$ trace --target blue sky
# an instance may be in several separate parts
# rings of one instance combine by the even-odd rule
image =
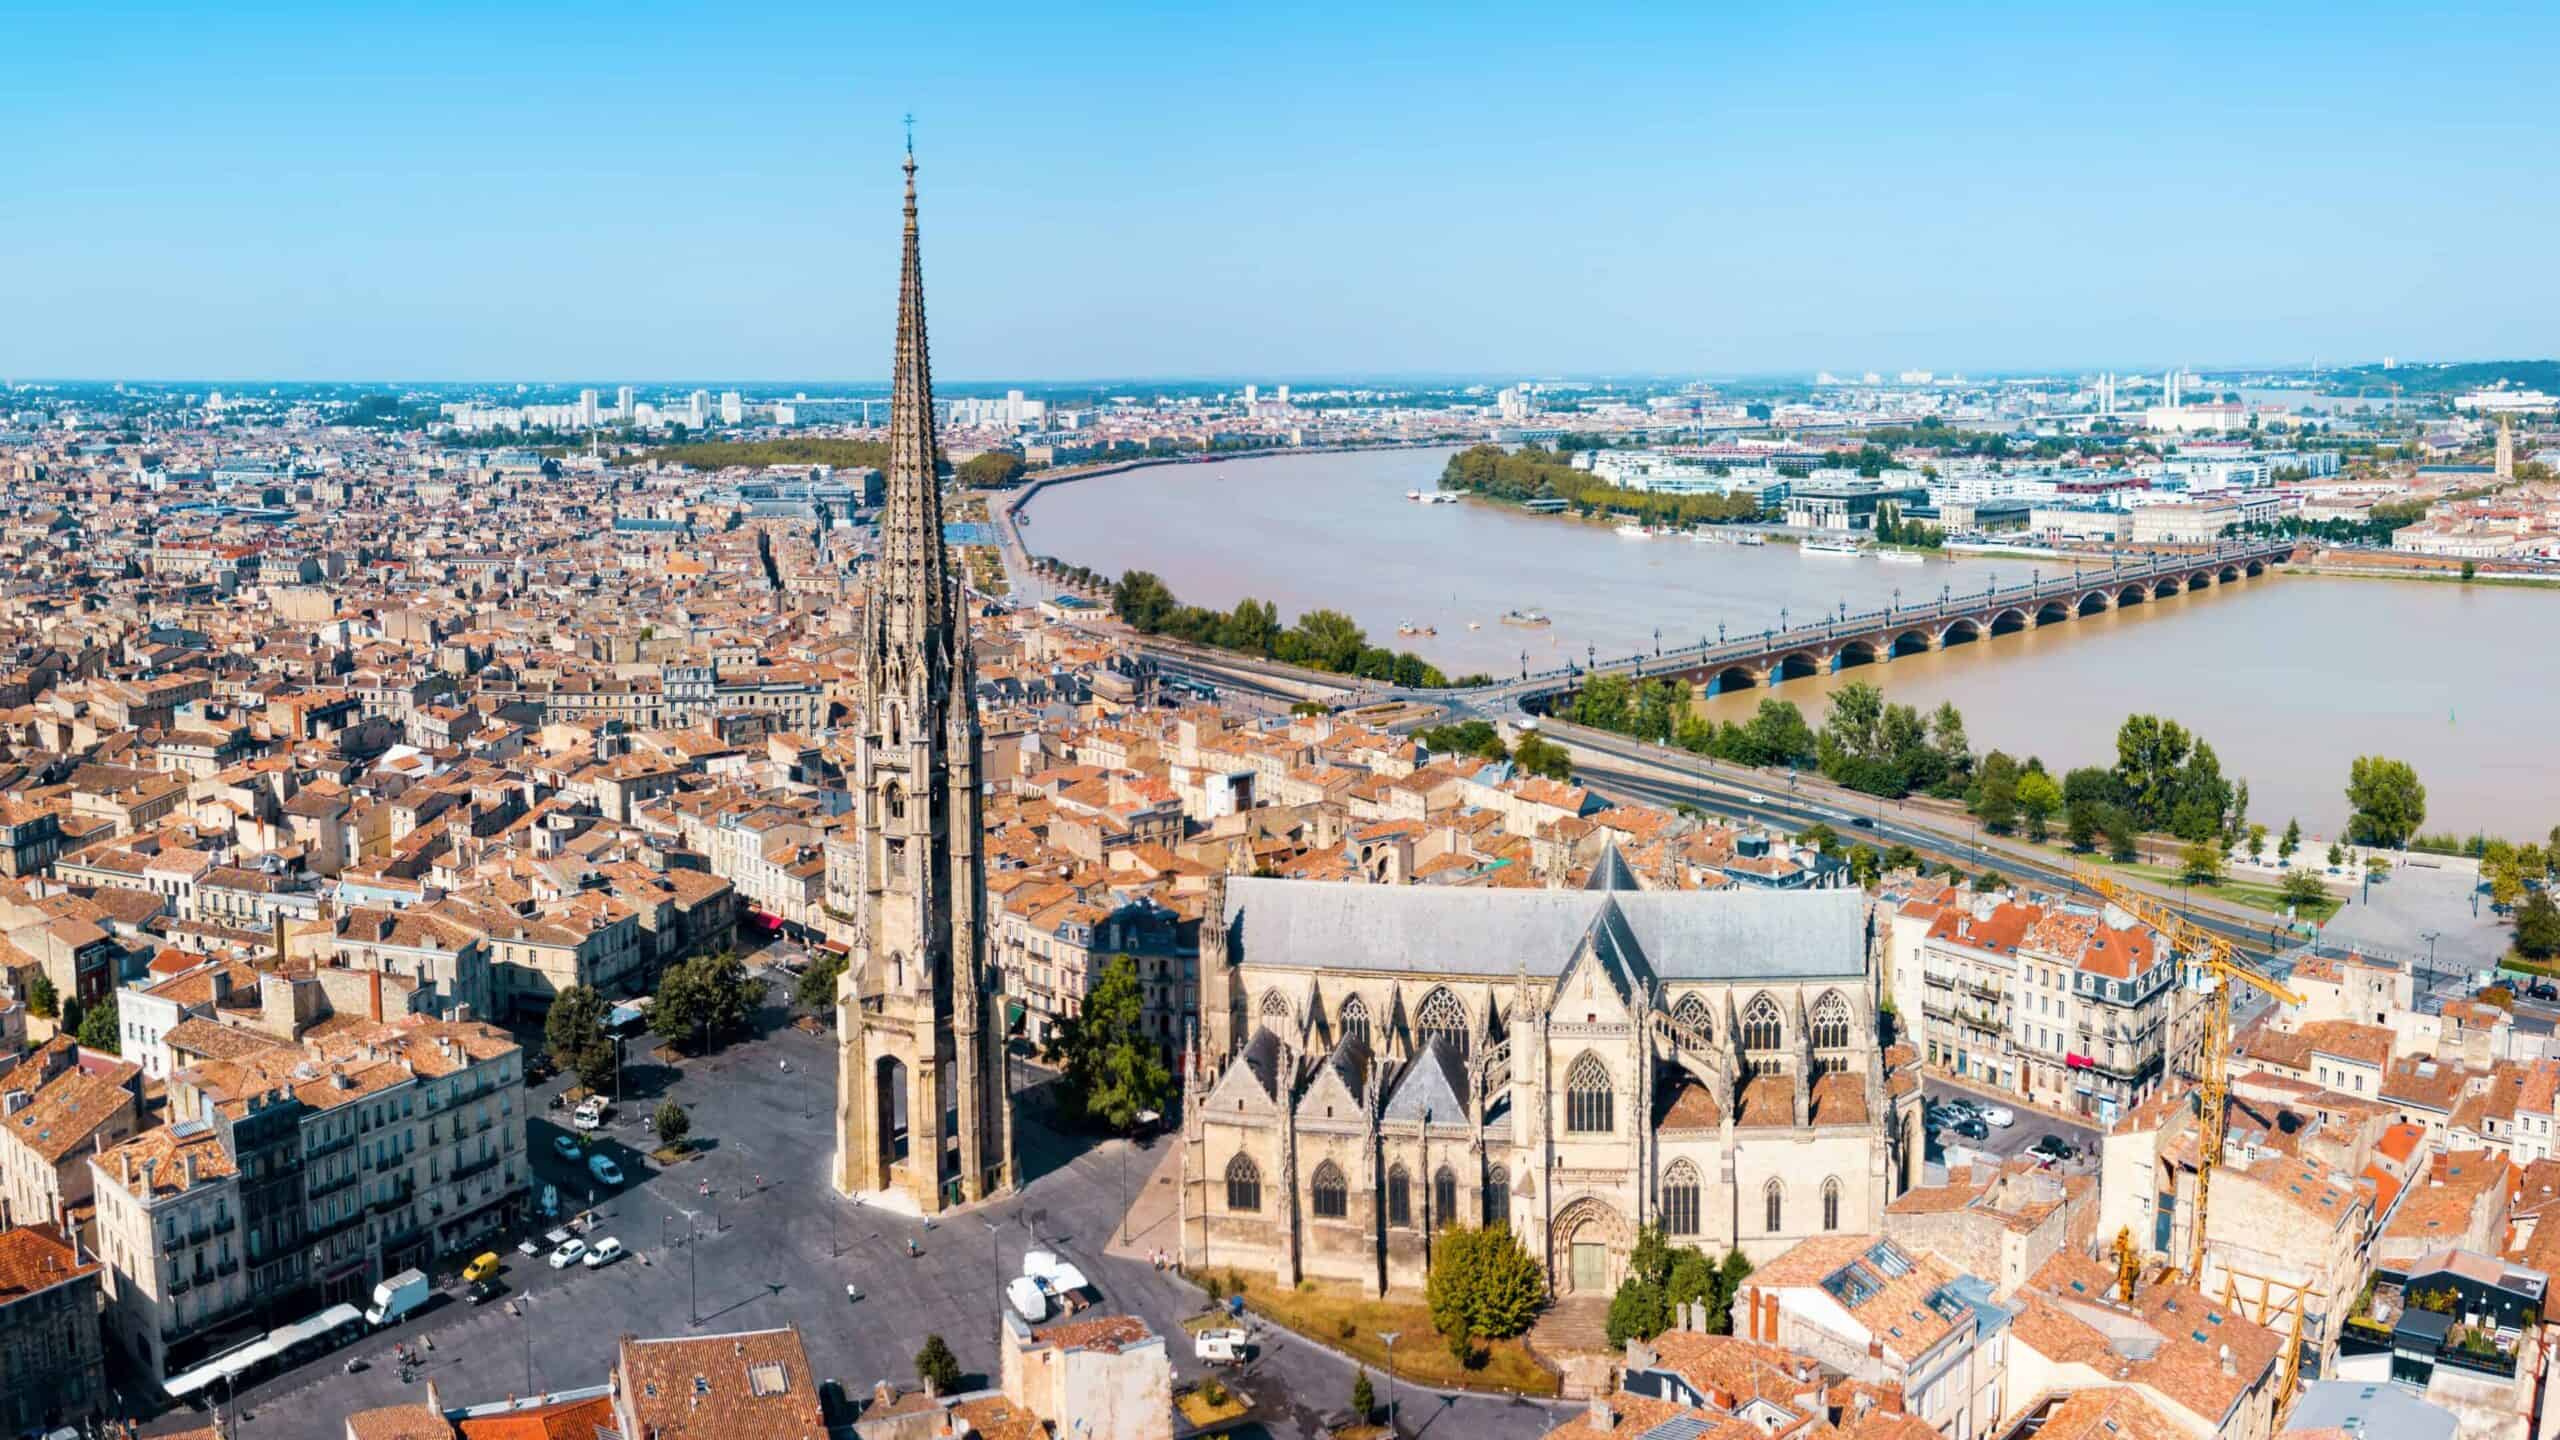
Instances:
[[[536,5],[128,7],[0,5],[0,376],[643,380],[672,377],[879,379],[889,363],[900,114],[916,112],[937,371],[953,379],[1460,373],[1739,372],[1914,366],[1967,370],[2549,355],[2560,300],[2546,79],[2560,12],[2373,6],[1872,6],[1217,7]]]

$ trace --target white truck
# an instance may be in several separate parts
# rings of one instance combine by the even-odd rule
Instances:
[[[422,1271],[412,1268],[395,1275],[377,1285],[373,1293],[373,1305],[364,1313],[367,1324],[377,1329],[395,1323],[424,1304],[431,1292],[428,1278]]]
[[[1201,1331],[1195,1335],[1195,1357],[1204,1363],[1219,1364],[1241,1364],[1250,1358],[1251,1348],[1249,1333],[1240,1328],[1224,1328]]]

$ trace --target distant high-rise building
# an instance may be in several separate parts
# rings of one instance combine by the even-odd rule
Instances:
[[[719,404],[720,419],[724,425],[735,425],[741,423],[744,414],[742,398],[739,392],[733,390],[722,393]]]
[[[629,385],[618,387],[615,411],[617,418],[627,422],[633,418],[635,411],[635,388]]]
[[[1284,407],[1290,403],[1290,387],[1286,383],[1275,386],[1275,402]]]
[[[600,398],[598,390],[586,389],[581,391],[578,406],[579,424],[588,427],[593,427],[599,423],[600,417],[599,403]]]
[[[2514,475],[2514,448],[2511,416],[2501,415],[2498,420],[2495,456],[2495,475],[2502,479],[2511,479]]]
[[[710,397],[707,391],[695,390],[688,397],[688,424],[694,428],[700,428],[707,423]]]
[[[1245,407],[1249,410],[1257,403],[1258,391],[1258,385],[1249,383],[1244,387],[1243,400]]]

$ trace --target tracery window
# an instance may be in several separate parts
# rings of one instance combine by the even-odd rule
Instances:
[[[1464,1006],[1447,987],[1437,987],[1427,995],[1417,1013],[1416,1039],[1420,1048],[1427,1049],[1435,1038],[1445,1040],[1453,1054],[1463,1059],[1468,1051],[1468,1025]]]
[[[1249,1156],[1238,1154],[1230,1161],[1225,1174],[1227,1205],[1231,1211],[1249,1213],[1259,1211],[1261,1178],[1258,1167]]]
[[[1670,1235],[1689,1236],[1699,1233],[1701,1208],[1701,1187],[1699,1173],[1687,1160],[1677,1161],[1666,1173],[1660,1195],[1664,1231]]]
[[[1778,1179],[1772,1178],[1767,1183],[1764,1190],[1765,1218],[1765,1231],[1770,1234],[1779,1234],[1783,1227],[1784,1205],[1784,1186]]]
[[[1342,1219],[1347,1213],[1347,1188],[1343,1174],[1330,1160],[1319,1165],[1311,1181],[1313,1212],[1319,1219]]]
[[[1823,1228],[1826,1232],[1839,1230],[1840,1220],[1841,1186],[1836,1176],[1825,1180],[1822,1190],[1822,1206]]]
[[[1586,1054],[1574,1063],[1567,1077],[1567,1132],[1578,1134],[1606,1134],[1614,1129],[1614,1087],[1607,1069],[1596,1056]]]
[[[1772,1051],[1782,1047],[1783,1027],[1777,1004],[1767,995],[1761,994],[1752,1001],[1741,1019],[1743,1048],[1747,1051]]]
[[[1364,1000],[1355,994],[1344,1001],[1340,1011],[1340,1028],[1343,1039],[1359,1039],[1365,1046],[1370,1040],[1370,1016]]]
[[[1386,1188],[1387,1224],[1397,1227],[1411,1226],[1411,1204],[1409,1175],[1401,1164],[1397,1164],[1390,1171]]]

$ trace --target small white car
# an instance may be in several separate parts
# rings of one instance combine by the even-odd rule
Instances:
[[[2013,1111],[2004,1106],[1992,1105],[1983,1108],[1980,1117],[1986,1124],[1996,1128],[2008,1128],[2014,1125],[2016,1117]]]
[[[583,1257],[583,1264],[590,1269],[600,1268],[621,1258],[627,1252],[618,1238],[606,1237],[597,1242]]]
[[[1027,1276],[1014,1279],[1007,1284],[1005,1293],[1009,1303],[1024,1320],[1036,1323],[1046,1319],[1049,1310],[1048,1297],[1036,1279]]]
[[[572,1237],[560,1244],[551,1254],[548,1261],[549,1268],[556,1270],[564,1269],[581,1259],[588,1252],[584,1240]]]

